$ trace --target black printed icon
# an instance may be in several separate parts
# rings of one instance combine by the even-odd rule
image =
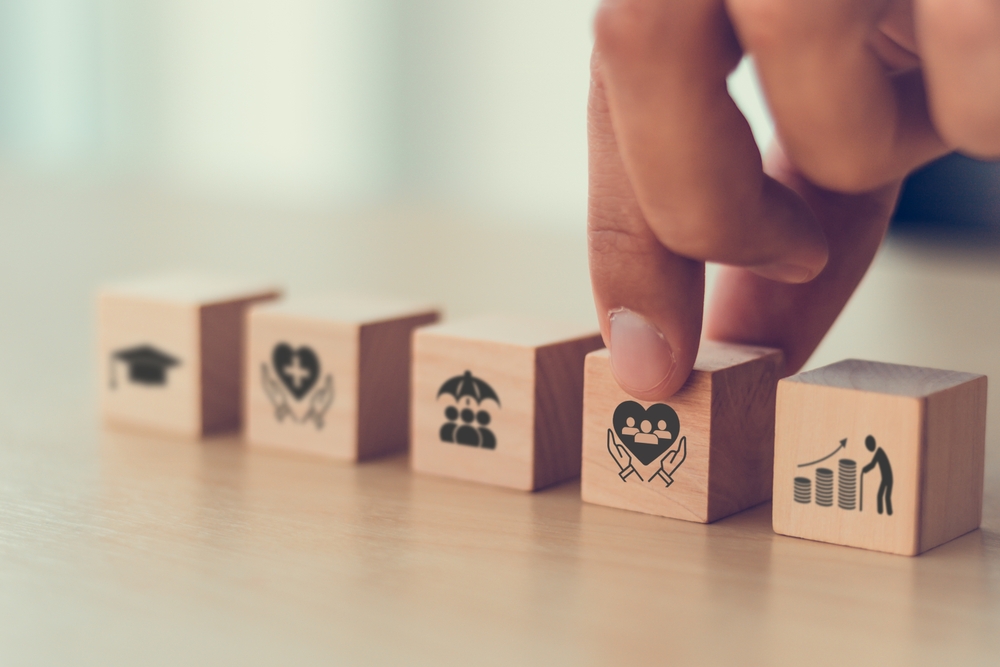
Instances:
[[[112,352],[111,358],[111,366],[109,374],[109,384],[111,389],[117,389],[117,362],[124,362],[128,368],[128,378],[131,383],[149,386],[166,386],[168,369],[181,364],[179,359],[148,344],[144,344]]]
[[[319,361],[315,353],[310,348],[303,346],[296,350],[286,343],[278,343],[272,353],[272,361],[275,371],[282,382],[296,400],[302,399],[312,388],[319,377],[320,369]]]
[[[883,513],[883,497],[888,515],[892,514],[891,504],[892,474],[887,455],[879,447],[872,461],[862,469],[860,478],[857,469],[857,461],[849,458],[841,458],[837,460],[836,482],[836,504],[840,509],[850,511],[863,511],[863,483],[865,474],[878,465],[882,479],[878,494],[878,514]],[[834,470],[829,467],[817,467],[814,472],[814,480],[804,476],[796,476],[793,481],[793,498],[796,503],[809,504],[813,502],[820,507],[832,507],[834,503]],[[848,441],[845,437],[834,451],[819,459],[798,465],[797,468],[810,468],[826,461],[847,448]],[[875,438],[869,434],[864,442],[869,451],[876,451]]]
[[[619,477],[626,482],[633,473],[638,480],[648,482],[658,477],[668,488],[673,482],[673,475],[685,461],[687,452],[686,436],[680,437],[680,419],[672,407],[661,403],[654,404],[647,408],[634,401],[626,401],[617,406],[612,418],[613,429],[609,429],[607,435],[607,448],[620,470]]]
[[[892,469],[887,455],[881,447],[877,447],[875,439],[871,434],[865,439],[865,447],[870,452],[875,452],[871,462],[862,469],[861,480],[861,487],[863,492],[863,483],[864,475],[878,466],[881,478],[881,482],[877,494],[877,514],[882,514],[884,509],[886,514],[890,516],[893,514],[891,498],[893,482]],[[859,505],[859,510],[863,508]]]
[[[455,399],[455,405],[447,405],[444,415],[447,421],[439,430],[441,441],[494,450],[497,444],[495,434],[488,427],[492,420],[490,414],[482,405],[485,400],[492,400],[500,408],[500,399],[490,385],[467,370],[463,375],[453,377],[443,383],[438,392],[437,399],[444,395],[450,395]]]
[[[273,378],[266,362],[261,365],[262,383],[263,389],[274,407],[276,419],[280,422],[288,416],[293,423],[313,422],[318,430],[324,427],[324,415],[333,402],[334,395],[332,374],[327,374],[321,386],[312,393],[307,409],[303,415],[299,417],[289,400],[289,396],[295,403],[301,401],[315,388],[321,375],[320,360],[313,350],[305,346],[295,349],[287,343],[281,342],[274,347],[271,360],[274,372],[278,379]]]

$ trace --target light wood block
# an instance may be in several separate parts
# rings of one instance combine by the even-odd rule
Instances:
[[[987,378],[981,375],[855,360],[848,360],[784,379],[778,385],[774,480],[773,523],[775,533],[905,555],[917,555],[980,526],[983,494]]]
[[[438,309],[425,304],[343,295],[330,295],[296,299],[254,307],[249,314],[245,397],[248,419],[246,435],[251,444],[285,449],[342,460],[356,461],[405,450],[408,443],[411,336],[414,329],[439,320]]]
[[[487,316],[422,328],[414,337],[412,464],[413,470],[523,490],[535,490],[579,475],[584,357],[603,344],[597,329],[544,321],[500,316]]]
[[[275,285],[194,273],[177,273],[104,287],[98,295],[100,394],[104,421],[110,425],[136,427],[193,437],[239,429],[241,421],[241,389],[245,310],[253,303],[274,299],[281,293]]]
[[[663,404],[635,400],[620,388],[612,374],[608,350],[601,350],[587,355],[584,400],[584,425],[581,494],[587,502],[702,523],[711,522],[766,501],[771,493],[775,393],[784,358],[779,350],[703,341],[692,373],[682,389]]]

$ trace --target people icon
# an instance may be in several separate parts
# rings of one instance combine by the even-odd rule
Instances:
[[[496,437],[488,427],[492,418],[486,410],[474,411],[468,406],[461,410],[454,406],[448,406],[445,410],[445,416],[448,421],[442,425],[439,435],[442,441],[487,449],[496,449]]]
[[[441,441],[488,449],[496,449],[496,437],[488,427],[491,420],[489,413],[484,410],[474,411],[468,406],[461,410],[454,406],[448,406],[445,411],[445,415],[448,420],[440,429]]]
[[[496,437],[489,427],[491,416],[481,405],[484,401],[490,400],[500,407],[500,399],[490,385],[475,376],[468,370],[463,374],[450,378],[439,389],[437,397],[440,399],[442,395],[451,395],[458,405],[447,405],[444,413],[447,421],[440,429],[439,434],[441,441],[486,449],[495,449],[497,444]]]
[[[633,428],[635,421],[631,416],[627,421],[628,427],[622,429],[622,432],[634,436],[634,442],[638,443],[655,445],[659,444],[660,440],[672,440],[672,434],[667,430],[667,425],[666,421],[662,419],[658,421],[656,430],[654,430],[650,420],[643,420],[638,429]]]
[[[877,514],[883,514],[883,509],[890,517],[893,513],[891,499],[893,480],[892,469],[887,455],[881,447],[877,447],[875,438],[869,434],[865,440],[865,446],[867,450],[874,453],[872,460],[861,470],[862,480],[863,475],[873,470],[878,465],[881,479],[877,495]]]

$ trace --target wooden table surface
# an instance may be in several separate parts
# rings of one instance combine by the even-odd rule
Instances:
[[[0,551],[0,665],[385,665],[706,665],[1000,665],[1000,392],[990,392],[984,528],[913,559],[775,536],[767,504],[707,526],[582,504],[577,481],[530,495],[409,473],[404,457],[353,466],[247,449],[235,438],[195,442],[102,430],[95,412],[92,293],[99,281],[149,269],[130,249],[147,246],[158,253],[153,268],[187,265],[245,270],[262,265],[293,276],[297,285],[356,285],[409,297],[442,298],[451,313],[470,312],[486,304],[501,309],[591,315],[582,231],[562,235],[515,230],[422,225],[389,243],[335,244],[332,235],[355,233],[322,217],[291,226],[302,239],[323,238],[300,246],[316,256],[283,253],[285,264],[273,265],[275,236],[256,231],[231,252],[221,252],[249,214],[212,228],[216,213],[133,205],[129,199],[49,197],[41,190],[7,187],[0,207],[4,220],[19,220],[17,241],[0,246]],[[1000,261],[989,257],[888,248],[811,365],[853,356],[1000,375]],[[136,214],[179,223],[159,225],[155,244],[129,223]],[[455,281],[455,270],[469,272],[486,260],[478,283]],[[286,229],[289,218],[275,215],[278,223],[253,229]],[[340,253],[338,261],[323,261],[319,246]],[[374,270],[389,265],[407,280]],[[65,220],[78,220],[71,235],[63,231]],[[389,259],[372,263],[376,247]]]
[[[670,664],[836,665],[996,664],[1000,652],[1000,501],[996,474],[990,475],[984,528],[913,559],[776,536],[770,529],[770,504],[707,526],[582,504],[577,481],[531,495],[410,473],[403,457],[354,466],[247,449],[235,437],[196,443],[137,434],[104,432],[85,420],[71,438],[16,437],[0,450],[0,664],[135,665],[506,664],[583,665]]]

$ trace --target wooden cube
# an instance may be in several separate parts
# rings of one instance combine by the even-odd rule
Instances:
[[[160,276],[102,288],[98,298],[100,391],[103,416],[108,425],[138,427],[193,437],[239,429],[241,421],[241,395],[244,312],[253,303],[276,298],[280,291],[273,285],[215,276],[186,273]]]
[[[693,371],[684,386],[666,402],[637,401],[621,389],[613,377],[607,349],[591,353],[586,360],[583,451],[581,494],[587,502],[702,523],[711,522],[768,500],[771,492],[775,391],[783,366],[783,355],[779,350],[703,341]]]
[[[983,494],[987,378],[981,375],[855,360],[848,360],[787,378],[778,383],[774,479],[773,522],[775,533],[905,555],[917,555],[980,526]]]
[[[245,397],[248,420],[246,436],[251,444],[292,450],[336,459],[354,461],[405,450],[408,444],[411,337],[413,329],[439,320],[438,310],[424,304],[342,295],[329,295],[294,299],[253,308],[249,314]]]
[[[579,475],[584,358],[587,353],[604,345],[596,328],[511,317],[487,316],[422,328],[414,337],[412,464],[413,470],[524,490],[535,490]]]

